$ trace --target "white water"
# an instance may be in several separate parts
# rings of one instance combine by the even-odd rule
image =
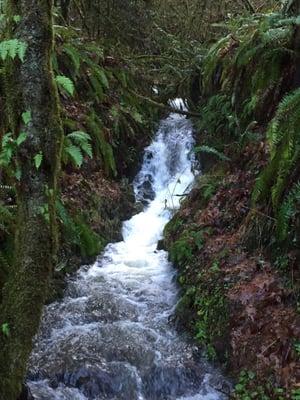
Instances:
[[[46,308],[40,333],[30,361],[29,373],[31,390],[37,400],[84,400],[88,399],[143,400],[220,400],[226,398],[215,388],[222,388],[225,383],[221,375],[199,356],[199,351],[178,335],[170,321],[178,296],[174,277],[175,273],[165,251],[156,251],[158,240],[162,238],[164,227],[169,220],[173,209],[178,207],[181,196],[188,192],[193,181],[192,162],[189,155],[193,144],[191,124],[183,117],[173,114],[162,121],[154,141],[146,150],[143,165],[134,183],[137,198],[148,204],[144,211],[124,223],[123,230],[124,241],[109,245],[94,265],[82,268],[74,280],[70,281],[63,301],[51,305]]]

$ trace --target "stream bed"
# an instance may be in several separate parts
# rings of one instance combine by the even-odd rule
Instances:
[[[167,252],[157,249],[157,243],[162,237],[164,227],[171,217],[173,210],[179,207],[179,202],[183,195],[189,191],[194,180],[193,160],[190,155],[193,144],[192,125],[184,116],[172,114],[161,122],[157,133],[152,143],[145,151],[143,164],[134,182],[137,201],[144,203],[144,211],[134,216],[123,224],[123,242],[109,244],[93,265],[83,266],[69,282],[63,299],[46,307],[41,325],[29,363],[28,384],[36,400],[85,400],[89,399],[132,400],[224,400],[228,384],[220,372],[206,361],[198,348],[176,332],[172,319],[178,296],[174,269],[169,261]]]

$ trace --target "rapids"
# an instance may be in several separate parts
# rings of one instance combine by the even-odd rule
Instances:
[[[63,300],[45,307],[41,328],[36,340],[29,364],[28,383],[36,400],[85,400],[89,399],[134,400],[222,400],[227,398],[222,393],[227,384],[220,372],[208,363],[197,348],[176,332],[171,320],[178,296],[174,270],[165,251],[157,249],[157,243],[162,237],[164,228],[183,195],[189,191],[194,180],[192,150],[193,140],[191,123],[183,116],[172,114],[161,122],[157,133],[151,145],[146,149],[141,169],[134,181],[136,199],[144,204],[144,211],[134,216],[123,224],[123,242],[109,244],[93,265],[82,267],[76,276],[69,281]]]

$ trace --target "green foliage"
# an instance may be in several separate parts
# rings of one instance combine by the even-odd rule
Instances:
[[[75,89],[74,84],[71,79],[67,77],[62,75],[59,75],[55,77],[55,80],[59,87],[60,88],[70,95],[73,96]]]
[[[203,146],[199,146],[194,148],[194,152],[197,153],[205,153],[213,155],[220,159],[220,160],[224,161],[228,161],[231,160],[227,157],[225,155],[214,148],[204,145]]]
[[[201,280],[202,283],[197,287],[197,292],[194,299],[194,306],[197,311],[197,318],[195,322],[195,337],[199,343],[206,347],[208,357],[214,360],[217,356],[214,346],[215,341],[223,337],[226,328],[228,311],[227,310],[227,302],[224,293],[224,288],[218,284],[218,278],[220,271],[218,263],[214,263],[210,269],[208,282],[205,283],[205,279]],[[212,279],[214,280],[214,284],[212,284]]]
[[[75,131],[67,135],[67,138],[71,140],[79,146],[83,152],[91,158],[92,158],[92,147],[90,141],[91,141],[91,137],[87,133],[80,131]]]
[[[37,170],[40,168],[43,158],[43,154],[41,152],[39,153],[34,156],[34,160],[35,166]]]
[[[79,238],[81,255],[84,257],[93,257],[99,254],[100,250],[102,249],[102,245],[101,238],[85,223],[84,223],[82,218],[78,217],[76,219],[76,225]]]
[[[70,59],[72,63],[73,68],[70,69],[70,71],[74,77],[75,78],[78,76],[80,68],[82,62],[82,58],[81,54],[77,48],[70,43],[66,42],[68,43],[64,43],[63,48],[63,50],[67,55]]]
[[[65,136],[63,150],[62,159],[65,164],[72,162],[75,166],[80,168],[83,162],[84,154],[92,158],[92,147],[90,142],[92,138],[87,133],[80,131],[75,131]]]
[[[21,132],[15,139],[11,132],[4,134],[2,138],[0,157],[0,166],[4,167],[7,173],[15,176],[19,181],[21,173],[18,167],[12,166],[13,157],[14,157],[18,149],[26,139],[28,135],[24,132]]]
[[[198,231],[185,231],[181,234],[179,239],[173,243],[170,249],[170,257],[172,262],[180,266],[182,266],[188,262],[190,262],[192,259],[196,250],[201,250],[205,244],[204,234],[207,230],[202,230]]]
[[[281,77],[282,71],[288,60],[295,60],[296,54],[292,47],[295,20],[288,18],[283,19],[281,14],[255,15],[248,18],[242,18],[228,24],[230,34],[222,38],[211,47],[203,61],[203,72],[200,85],[205,105],[200,108],[201,117],[199,125],[200,129],[206,130],[209,136],[214,137],[224,135],[237,137],[239,141],[245,143],[245,136],[254,120],[256,111],[265,107],[265,103],[278,89],[278,82],[282,85]]]
[[[9,324],[7,323],[5,323],[1,325],[1,330],[3,335],[7,337],[11,336],[10,335],[10,331]]]
[[[270,161],[257,180],[253,193],[253,202],[266,202],[271,194],[273,208],[277,217],[277,232],[279,240],[283,240],[287,237],[290,219],[297,213],[297,208],[300,192],[298,183],[294,184],[282,202],[283,195],[287,188],[291,172],[295,167],[299,161],[300,139],[299,135],[300,123],[299,106],[300,108],[300,90],[296,89],[293,93],[289,94],[283,99],[279,105],[275,116],[269,126],[267,134],[270,145]]]
[[[17,56],[23,63],[26,52],[28,45],[24,42],[20,40],[16,39],[12,39],[8,40],[5,40],[0,42],[0,57],[3,61],[9,58],[14,60]]]
[[[284,199],[279,209],[277,216],[277,221],[276,225],[277,229],[277,236],[279,241],[283,241],[287,239],[289,234],[293,229],[294,224],[291,224],[291,221],[296,215],[299,211],[300,197],[300,182],[296,182],[293,186]]]
[[[63,231],[65,240],[72,246],[79,250],[82,257],[93,257],[99,254],[103,246],[102,239],[84,222],[84,218],[80,215],[76,215],[75,217],[71,217],[69,213],[66,208],[61,201],[57,201],[56,206],[58,217],[62,225],[62,231]]]
[[[299,357],[300,355],[300,342],[296,342],[298,343],[295,343],[294,347]]]
[[[300,400],[300,389],[296,389],[292,391],[292,400]]]
[[[233,399],[238,400],[272,400],[270,399],[279,400],[287,400],[287,395],[286,390],[279,387],[275,387],[268,383],[264,386],[259,384],[257,381],[257,377],[255,373],[247,370],[244,370],[240,373],[239,380],[234,389]]]
[[[66,76],[71,77],[75,92],[80,93],[80,99],[74,102],[78,108],[78,112],[86,115],[85,122],[79,124],[77,118],[69,117],[65,119],[66,131],[80,129],[86,130],[90,135],[96,162],[102,163],[105,173],[109,176],[117,176],[116,158],[119,164],[124,169],[138,158],[138,153],[134,151],[128,151],[128,148],[135,149],[146,137],[151,135],[148,122],[153,119],[153,107],[143,102],[134,92],[143,92],[151,90],[151,83],[144,84],[143,80],[139,79],[140,72],[136,69],[134,63],[120,59],[120,55],[114,56],[111,48],[105,48],[102,41],[82,40],[78,30],[70,27],[55,26],[56,38],[56,52],[53,58],[53,67],[57,76],[62,80],[62,95],[70,82],[65,80]],[[69,155],[78,165],[82,162],[80,152],[72,146],[68,150]]]
[[[105,171],[108,175],[113,174],[114,176],[117,174],[116,165],[114,157],[113,149],[110,143],[105,139],[104,130],[103,124],[100,118],[93,112],[87,119],[87,126],[93,140],[93,144],[95,149],[95,153],[100,157],[101,157],[103,162]]]
[[[214,196],[220,186],[221,182],[222,182],[223,176],[221,173],[217,174],[206,174],[202,175],[198,178],[197,187],[200,189],[201,193],[201,201],[203,198],[203,204],[201,203],[202,207],[206,206],[207,202]]]
[[[29,111],[25,111],[27,112],[22,113],[22,119],[25,125],[26,125],[30,122],[32,117],[31,116],[31,112]]]
[[[208,100],[206,105],[201,107],[199,111],[200,113],[200,119],[198,123],[199,129],[206,131],[210,136],[215,136],[226,133],[231,136],[236,136],[238,127],[237,118],[233,109],[231,103],[229,96],[225,94],[218,94],[210,97]]]
[[[191,260],[193,256],[192,247],[187,237],[183,237],[178,240],[172,244],[172,246],[170,250],[170,257],[172,262],[178,265],[179,264],[180,265]]]
[[[292,84],[287,74],[296,63],[298,55],[294,40],[295,28],[299,23],[299,17],[286,17],[279,13],[268,14],[259,14],[230,21],[227,25],[230,34],[225,35],[210,48],[203,61],[202,75],[199,84],[202,97],[199,109],[201,116],[198,126],[202,134],[204,145],[217,150],[216,157],[222,158],[224,143],[238,145],[239,150],[252,141],[263,140],[253,128],[268,123],[267,135],[270,151],[270,159],[257,178],[252,197],[254,207],[262,205],[270,205],[276,220],[276,238],[281,242],[290,239],[290,243],[296,243],[296,235],[293,223],[299,215],[299,188],[296,182],[299,178],[297,168],[300,156],[300,88],[287,93]],[[274,105],[280,102],[276,111]],[[207,152],[215,153],[204,147]],[[285,97],[280,101],[286,91]]]

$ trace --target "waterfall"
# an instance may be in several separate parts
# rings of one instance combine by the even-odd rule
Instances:
[[[139,400],[220,400],[226,398],[219,389],[226,383],[222,375],[203,358],[199,349],[177,333],[170,320],[178,298],[178,293],[175,281],[175,272],[165,251],[157,249],[157,243],[162,237],[164,227],[178,207],[181,197],[189,191],[194,179],[191,151],[193,144],[192,125],[185,117],[173,113],[161,122],[155,138],[149,147],[145,149],[144,160],[140,171],[134,181],[136,199],[144,204],[144,211],[134,216],[123,224],[123,242],[109,244],[93,265],[82,267],[76,276],[69,281],[63,300],[46,306],[42,322],[30,360],[28,383],[36,400],[84,400],[88,399]]]

